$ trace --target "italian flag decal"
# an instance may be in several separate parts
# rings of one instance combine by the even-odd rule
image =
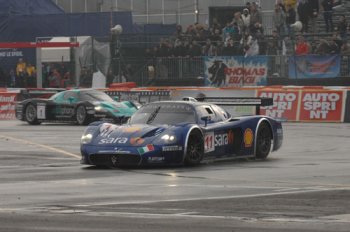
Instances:
[[[145,153],[152,151],[154,151],[154,146],[151,144],[149,144],[144,147],[139,148],[137,149],[140,155],[144,154]]]

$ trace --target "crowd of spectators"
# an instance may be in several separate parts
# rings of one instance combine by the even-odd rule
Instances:
[[[247,4],[243,11],[232,12],[232,19],[228,20],[225,25],[221,25],[215,17],[210,26],[197,23],[193,25],[189,25],[185,30],[179,25],[174,38],[162,38],[157,46],[146,49],[146,57],[188,57],[211,56],[232,56],[277,55],[300,54],[299,41],[302,40],[309,48],[302,53],[324,54],[333,53],[348,52],[347,41],[347,35],[349,31],[349,26],[344,15],[337,16],[335,24],[333,17],[333,9],[335,5],[334,0],[300,0],[297,4],[297,0],[278,0],[275,6],[272,18],[273,25],[264,25],[263,20],[263,15],[257,3],[253,2]],[[325,28],[320,29],[321,13],[323,14]],[[302,27],[300,31],[294,25],[296,21],[302,22]],[[270,34],[264,32],[269,26],[273,27]]]
[[[75,86],[75,84],[74,77],[72,77],[71,72],[68,65],[63,62],[57,63],[53,62],[55,63],[44,63],[43,66],[43,87],[54,88],[65,88]]]

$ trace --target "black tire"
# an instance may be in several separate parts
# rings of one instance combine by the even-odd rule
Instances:
[[[89,123],[89,119],[86,109],[84,105],[79,105],[76,110],[76,120],[79,125],[87,125]]]
[[[191,132],[187,144],[187,148],[185,156],[184,163],[187,166],[194,166],[199,164],[203,158],[204,152],[204,140],[202,134],[198,131],[193,131],[195,132]]]
[[[256,158],[261,159],[266,159],[269,154],[271,150],[272,140],[272,134],[271,129],[267,122],[262,122],[258,129],[257,135],[256,148]]]
[[[32,104],[28,104],[25,110],[25,118],[28,123],[32,125],[39,125],[41,122],[38,121],[37,116],[37,111],[36,107]]]

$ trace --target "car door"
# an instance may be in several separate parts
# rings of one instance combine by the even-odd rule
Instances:
[[[68,91],[63,93],[63,97],[62,95],[61,98],[57,99],[55,110],[56,119],[63,120],[70,120],[74,118],[75,106],[79,99],[78,93],[74,91]]]
[[[235,128],[230,128],[227,122],[229,118],[229,114],[216,105],[204,105],[198,110],[198,114],[201,114],[200,118],[208,117],[207,125],[203,127],[204,134],[205,156],[210,157],[221,158],[233,156],[235,153],[234,138],[234,134]]]

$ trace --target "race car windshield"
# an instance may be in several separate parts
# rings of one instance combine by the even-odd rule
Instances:
[[[164,104],[160,105],[154,105],[156,104],[143,107],[132,116],[130,120],[130,124],[165,124],[172,125],[185,122],[192,123],[196,122],[195,118],[195,114],[192,108],[183,104],[169,105]]]
[[[114,100],[106,94],[102,92],[95,91],[93,92],[85,92],[82,96],[82,100],[89,101],[106,101],[110,102]]]

